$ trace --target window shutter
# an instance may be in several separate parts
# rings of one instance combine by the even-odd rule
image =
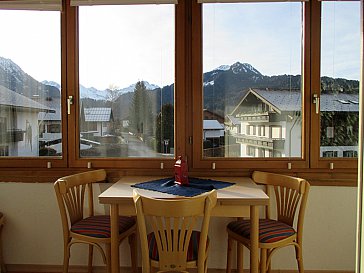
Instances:
[[[62,11],[62,0],[16,0],[12,1],[0,1],[0,9],[15,10],[31,10],[52,11]]]

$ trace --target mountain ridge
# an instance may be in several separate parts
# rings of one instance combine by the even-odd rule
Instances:
[[[221,65],[214,69],[203,74],[204,103],[204,107],[222,115],[228,107],[240,100],[245,91],[250,88],[277,90],[301,90],[301,75],[281,75],[267,76],[260,73],[255,67],[248,63],[240,62],[236,62],[231,65]],[[57,82],[47,81],[39,82],[26,73],[15,63],[12,60],[0,57],[0,84],[12,90],[31,98],[35,96],[43,95],[46,97],[60,97],[60,86]],[[93,87],[87,88],[80,84],[80,95],[81,99],[91,105],[97,103],[91,101],[103,101],[103,104],[108,105],[112,102],[119,103],[119,107],[115,107],[115,118],[125,118],[127,114],[134,89],[136,83],[123,88],[115,88],[116,96],[111,99],[107,96],[107,90],[99,90]],[[359,81],[343,79],[336,79],[328,77],[322,77],[321,88],[322,86],[322,93],[357,93],[359,89]],[[154,101],[154,106],[156,110],[161,109],[161,104],[173,103],[174,97],[174,84],[168,85],[161,87],[157,85],[144,81],[146,87]]]

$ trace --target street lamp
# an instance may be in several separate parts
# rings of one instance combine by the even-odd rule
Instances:
[[[169,139],[164,139],[165,153],[168,153],[168,150],[167,150],[169,142]]]

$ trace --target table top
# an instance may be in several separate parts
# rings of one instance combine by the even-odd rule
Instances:
[[[208,177],[211,179],[237,183],[233,185],[222,189],[217,190],[217,198],[219,203],[222,204],[229,203],[229,205],[267,205],[269,201],[269,198],[261,188],[257,186],[251,178],[247,177]],[[134,187],[130,186],[134,184],[149,181],[167,177],[147,176],[126,176],[121,178],[109,188],[99,195],[99,202],[103,204],[119,204],[131,201]],[[182,198],[180,196],[148,190],[138,189],[139,192],[145,195],[155,198]],[[200,178],[206,178],[205,176]]]

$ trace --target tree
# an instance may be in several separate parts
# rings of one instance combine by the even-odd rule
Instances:
[[[132,132],[133,132],[138,136],[142,137],[146,136],[150,136],[153,132],[153,126],[152,121],[153,119],[151,107],[152,105],[148,92],[145,85],[143,81],[138,81],[135,86],[134,93],[131,103],[129,112],[130,116],[130,121],[129,125]]]
[[[106,91],[106,96],[107,100],[113,103],[119,98],[120,94],[120,89],[117,85],[113,84],[110,84],[108,88],[104,91]]]
[[[164,106],[163,104],[161,111],[158,115],[156,122],[156,127],[157,151],[162,153],[163,152],[169,153],[171,147],[174,147],[174,109],[172,104],[165,104]],[[164,140],[169,140],[168,143],[167,151],[164,150]]]

